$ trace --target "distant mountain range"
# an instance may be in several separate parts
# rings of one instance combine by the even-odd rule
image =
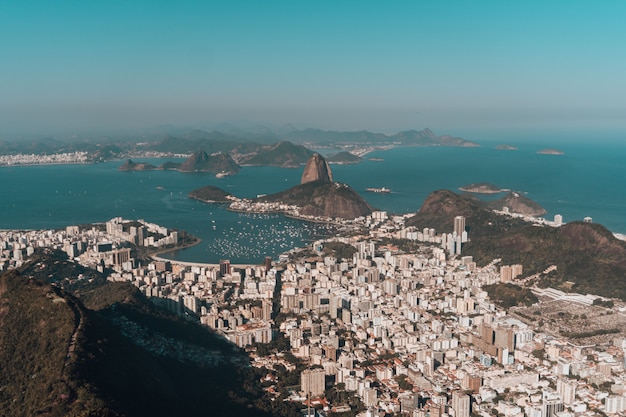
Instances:
[[[440,136],[434,134],[430,129],[405,131],[390,135],[365,131],[330,131],[318,129],[309,129],[299,130],[289,125],[274,130],[257,126],[253,129],[238,129],[228,125],[220,125],[221,130],[206,131],[197,129],[184,131],[171,128],[165,135],[161,129],[141,135],[132,135],[119,137],[87,136],[50,137],[28,140],[0,140],[0,155],[25,154],[46,154],[76,152],[88,152],[94,161],[117,159],[151,151],[162,153],[188,155],[198,151],[203,151],[209,154],[224,152],[239,156],[243,159],[234,158],[238,163],[246,165],[265,165],[262,153],[275,151],[275,147],[282,148],[287,143],[311,146],[323,146],[366,145],[370,146],[409,145],[432,146],[479,146],[475,143],[461,138],[446,135]],[[297,151],[294,158],[285,158],[281,163],[271,162],[278,166],[290,166],[304,163],[310,154],[304,157],[301,151]]]

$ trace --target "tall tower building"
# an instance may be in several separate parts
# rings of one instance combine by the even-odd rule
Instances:
[[[316,397],[320,396],[324,393],[325,389],[325,373],[324,369],[307,369],[301,372],[301,391],[307,396]]]
[[[456,216],[454,219],[454,231],[459,238],[465,230],[465,220],[466,220],[464,216]]]
[[[454,411],[456,417],[470,417],[470,407],[471,399],[469,395],[465,394],[460,391],[456,391],[452,393],[451,405]]]
[[[272,268],[272,257],[270,256],[266,256],[265,258],[264,265],[266,273]]]
[[[500,278],[501,282],[506,283],[511,281],[512,279],[512,270],[511,266],[506,265],[502,265],[500,269]]]
[[[560,378],[557,382],[557,391],[563,400],[564,404],[570,405],[575,401],[577,383],[564,378]]]
[[[220,276],[223,276],[228,275],[231,273],[230,260],[220,260]]]

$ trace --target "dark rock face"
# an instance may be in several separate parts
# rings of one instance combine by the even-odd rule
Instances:
[[[347,219],[352,219],[371,214],[372,208],[360,195],[347,185],[338,183],[325,182],[319,180],[298,185],[282,192],[261,198],[258,201],[281,202],[287,204],[300,206],[300,213],[305,215]]]
[[[301,208],[301,213],[307,215],[328,217],[333,218],[352,219],[371,214],[372,209],[366,201],[357,193],[347,185],[338,183],[325,183],[313,190],[310,202]]]
[[[121,171],[142,171],[153,170],[157,168],[153,165],[145,163],[137,163],[133,161],[129,158],[123,165],[118,168]]]
[[[329,183],[333,182],[332,173],[330,168],[326,160],[320,155],[320,154],[316,153],[311,156],[307,162],[302,176],[301,183],[302,184],[315,181],[319,181],[325,183]]]
[[[298,206],[302,215],[333,218],[352,219],[370,214],[373,209],[360,195],[347,185],[333,182],[332,173],[327,161],[318,153],[314,153],[307,162],[302,177],[301,184],[284,191],[271,195],[259,198],[258,201],[265,202],[281,202],[285,204]]]
[[[203,151],[200,151],[195,153],[184,162],[178,170],[182,172],[204,172],[217,173],[221,172],[236,173],[240,170],[240,166],[235,162],[229,154],[220,152],[221,153],[215,153],[210,155]]]

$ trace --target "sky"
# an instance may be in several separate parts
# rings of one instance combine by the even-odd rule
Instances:
[[[441,133],[466,131],[531,128],[610,129],[626,132],[626,1],[444,1],[269,1],[164,1],[120,0],[64,1],[0,0],[0,133],[40,133],[96,129],[137,129],[163,125],[204,126],[226,122],[244,122],[279,126],[289,122],[298,127],[391,132],[429,127]]]

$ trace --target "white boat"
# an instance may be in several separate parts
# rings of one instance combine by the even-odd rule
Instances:
[[[388,188],[384,187],[380,188],[366,188],[366,191],[370,192],[381,193],[389,193],[392,191]]]

